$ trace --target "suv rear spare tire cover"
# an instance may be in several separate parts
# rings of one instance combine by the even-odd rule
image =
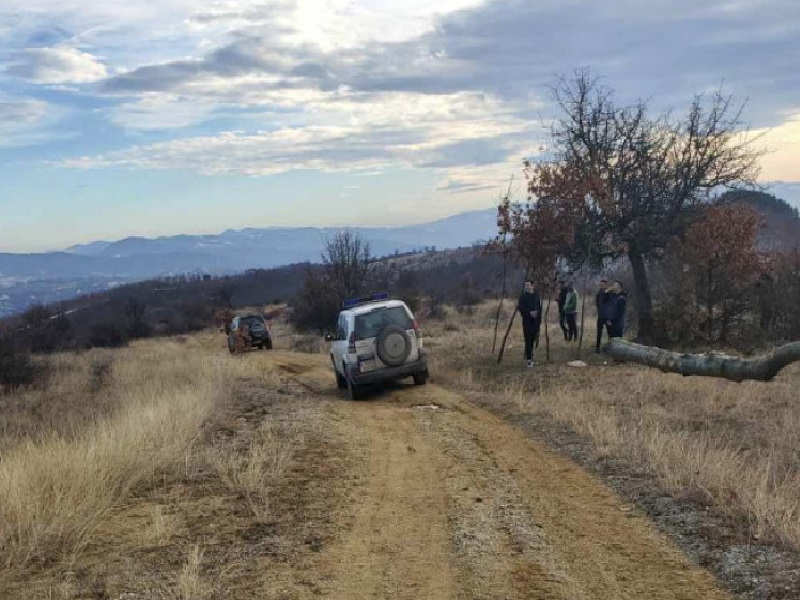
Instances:
[[[411,341],[407,333],[400,327],[396,325],[389,325],[380,331],[376,339],[376,349],[379,357],[387,366],[400,366],[406,361],[411,351]]]

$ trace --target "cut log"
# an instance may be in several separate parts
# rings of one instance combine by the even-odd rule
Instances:
[[[781,346],[766,354],[750,358],[744,358],[711,352],[706,354],[682,354],[626,341],[620,338],[614,338],[604,348],[604,352],[616,360],[635,363],[657,368],[663,372],[677,373],[686,376],[701,376],[722,378],[738,382],[745,380],[770,381],[784,368],[793,362],[800,361],[800,342],[794,342]]]

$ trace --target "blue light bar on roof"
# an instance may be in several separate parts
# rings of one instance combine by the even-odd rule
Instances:
[[[388,300],[390,295],[386,292],[380,292],[378,293],[374,293],[368,296],[347,299],[342,302],[342,308],[347,309],[370,302]]]

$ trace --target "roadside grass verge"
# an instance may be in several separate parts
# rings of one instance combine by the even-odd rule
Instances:
[[[57,368],[46,391],[25,391],[13,403],[16,408],[12,417],[4,413],[0,462],[0,567],[10,569],[69,560],[91,540],[94,531],[136,487],[180,471],[187,454],[203,425],[226,396],[228,372],[219,357],[189,350],[180,342],[143,342],[114,353],[112,373],[98,375],[98,354],[55,357]],[[97,384],[97,377],[109,378],[108,383]],[[64,416],[61,424],[55,416],[60,412]],[[36,412],[48,415],[38,420]]]
[[[274,517],[271,502],[271,494],[280,484],[295,457],[297,450],[304,445],[305,432],[294,423],[281,422],[277,423],[265,422],[254,433],[245,446],[237,449],[229,445],[215,444],[208,449],[207,460],[228,490],[243,499],[257,522],[264,523],[268,522]]]
[[[800,379],[800,365],[795,365],[770,383],[749,382],[740,384],[706,378],[686,378],[630,365],[617,365],[593,351],[594,321],[589,319],[582,357],[587,367],[567,367],[566,363],[576,358],[575,345],[566,343],[556,324],[550,323],[551,362],[544,365],[544,334],[536,353],[537,367],[531,370],[523,368],[520,325],[515,322],[503,364],[490,355],[496,305],[483,304],[467,315],[448,309],[445,319],[424,324],[425,341],[432,350],[434,378],[456,388],[478,392],[501,409],[515,415],[542,415],[567,425],[592,441],[597,453],[622,457],[656,476],[674,495],[698,498],[739,519],[746,520],[754,537],[800,548],[800,407],[796,397]],[[500,327],[501,338],[511,310],[510,303]]]

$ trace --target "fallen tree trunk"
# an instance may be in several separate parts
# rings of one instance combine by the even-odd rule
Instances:
[[[785,367],[796,361],[800,361],[800,342],[794,342],[778,347],[769,353],[752,358],[744,358],[711,352],[706,354],[682,354],[626,341],[620,338],[613,338],[604,348],[605,353],[617,360],[636,363],[660,369],[663,372],[679,373],[684,376],[702,376],[722,378],[739,382],[746,380],[770,381]]]

